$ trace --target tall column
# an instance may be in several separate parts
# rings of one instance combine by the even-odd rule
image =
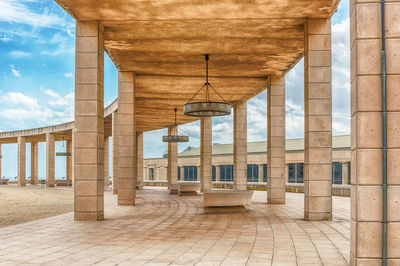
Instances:
[[[201,133],[200,160],[200,173],[201,191],[205,191],[212,190],[212,117],[201,118],[201,130],[200,135]]]
[[[26,186],[26,139],[23,137],[19,137],[17,138],[18,152],[18,178],[17,182],[18,186]]]
[[[107,189],[108,191],[109,183],[109,137],[105,137],[104,140],[104,189]]]
[[[67,140],[66,143],[66,151],[67,153],[71,153],[71,156],[67,156],[66,159],[66,180],[69,185],[71,183],[72,173],[72,140]]]
[[[104,220],[104,110],[104,54],[103,27],[100,22],[76,22],[76,31],[75,94],[75,121],[74,158],[74,194],[75,198],[74,211],[74,219],[83,221],[90,220]]]
[[[118,107],[118,153],[118,205],[135,205],[136,187],[136,169],[137,165],[136,158],[137,151],[136,150],[136,130],[135,107],[134,78],[134,72],[118,72],[118,100],[119,98]]]
[[[38,184],[38,142],[31,142],[31,184]]]
[[[168,164],[167,173],[168,187],[170,191],[171,194],[178,194],[177,177],[178,154],[178,148],[177,143],[173,143],[169,142],[168,145]],[[176,126],[169,126],[168,129],[168,135],[177,135],[178,133],[178,127]]]
[[[239,190],[247,190],[247,102],[236,102],[234,105],[234,112],[233,117],[234,121],[233,140],[233,150],[234,180],[234,189]]]
[[[348,179],[348,166],[349,166],[347,162],[343,162],[345,163],[342,163],[342,184],[349,184]]]
[[[54,187],[55,185],[55,137],[53,134],[47,133],[46,136],[46,186],[49,187]]]
[[[268,124],[267,153],[267,174],[268,178],[267,187],[267,202],[270,204],[285,204],[285,125],[285,76],[272,76],[270,79],[270,85],[267,94],[268,101],[267,108],[268,108],[267,115]]]
[[[306,21],[305,30],[304,78],[304,107],[305,139],[304,168],[305,174],[304,178],[305,196],[304,212],[306,220],[332,220],[332,194],[331,190],[332,178],[332,103],[331,92],[332,88],[331,77],[331,23],[330,19],[310,19]]]
[[[137,142],[137,176],[136,187],[140,189],[144,188],[143,187],[144,172],[143,163],[143,132],[137,132],[136,138]]]
[[[113,170],[112,177],[112,190],[113,194],[117,194],[118,188],[118,138],[118,112],[117,110],[112,113],[112,172]]]
[[[258,174],[259,174],[258,178],[258,182],[263,182],[263,165],[261,164],[262,165],[258,165],[258,171],[259,169]]]
[[[400,0],[394,1],[385,1],[385,35],[386,59],[385,63],[386,71],[386,99],[387,131],[386,135],[387,147],[387,167],[384,168],[383,129],[382,117],[385,113],[382,102],[383,87],[382,80],[382,61],[384,54],[382,54],[381,9],[380,1],[366,3],[361,1],[350,1],[351,49],[351,133],[352,137],[351,176],[351,265],[382,265],[382,244],[386,242],[387,246],[387,265],[400,265],[400,213],[399,209],[400,195],[400,173],[399,169],[400,153],[400,137],[399,133],[400,109],[400,66],[399,62],[400,40]],[[384,194],[383,173],[387,169],[387,199],[385,205],[387,209],[387,222],[384,221],[383,202],[382,198]],[[384,242],[383,227],[387,229],[387,241]]]

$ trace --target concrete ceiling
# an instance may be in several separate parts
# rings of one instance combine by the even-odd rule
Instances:
[[[218,0],[55,0],[78,21],[100,20],[104,26],[105,49],[118,69],[122,71],[134,71],[136,75],[136,93],[137,131],[146,131],[162,128],[173,123],[173,110],[176,106],[179,110],[178,123],[183,124],[197,119],[192,117],[185,117],[182,112],[183,106],[203,84],[205,68],[204,54],[210,54],[209,70],[211,83],[223,96],[229,102],[249,99],[266,88],[266,77],[270,75],[279,75],[287,72],[302,56],[304,48],[304,23],[306,18],[329,18],[336,9],[339,0]]]

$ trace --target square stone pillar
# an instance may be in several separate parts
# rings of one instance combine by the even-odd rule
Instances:
[[[247,190],[247,102],[236,102],[234,105],[234,112],[233,117],[234,121],[233,140],[233,150],[234,180],[234,189],[239,190]]]
[[[263,165],[261,164],[262,165],[258,165],[258,182],[263,182]]]
[[[143,161],[143,132],[138,132],[136,133],[137,157],[137,177],[136,186],[138,189],[142,189],[143,187],[144,172]]]
[[[38,184],[38,142],[31,142],[31,184]]]
[[[66,143],[66,152],[67,152],[71,153],[71,156],[67,156],[66,159],[66,182],[67,180],[68,184],[71,184],[72,175],[72,140],[67,140]]]
[[[47,133],[46,136],[46,186],[49,187],[54,187],[55,185],[55,137],[53,134]]]
[[[104,219],[104,115],[104,54],[103,27],[100,22],[76,22],[76,38],[75,87],[75,121],[74,158],[74,219],[79,221],[96,220],[100,220]]]
[[[26,186],[26,139],[23,137],[17,137],[18,159],[18,165],[17,163],[18,169],[18,178],[17,182],[18,186]]]
[[[305,135],[304,144],[305,148],[304,157],[304,183],[305,195],[304,214],[306,220],[332,220],[332,192],[331,188],[332,182],[332,104],[331,61],[331,23],[330,19],[308,19],[305,25],[305,43],[304,66],[304,111]]]
[[[135,205],[136,187],[136,170],[137,166],[136,157],[137,153],[136,148],[136,130],[135,107],[135,101],[134,82],[135,78],[133,72],[118,72],[118,79],[118,135],[118,205]]]
[[[181,166],[180,170],[181,172],[181,181],[184,181],[184,166]]]
[[[118,188],[118,112],[117,110],[112,113],[112,190],[113,194],[117,194]]]
[[[108,190],[109,184],[109,137],[105,137],[104,140],[104,189],[107,190]]]
[[[200,173],[201,191],[205,191],[212,190],[212,117],[201,118],[201,129],[200,136],[201,134],[200,153]]]
[[[269,81],[270,82],[267,94],[268,101],[267,108],[268,108],[267,113],[268,132],[267,141],[267,174],[268,178],[267,187],[267,202],[270,204],[285,204],[285,76],[272,76]]]
[[[169,142],[168,145],[168,163],[167,172],[168,188],[171,194],[177,194],[178,192],[177,179],[178,151],[178,147],[177,143],[173,143]],[[168,135],[177,135],[178,133],[178,127],[176,126],[169,126],[168,129]]]
[[[383,169],[387,169],[387,198],[386,202],[387,210],[387,265],[400,265],[400,170],[399,166],[400,156],[400,136],[399,132],[400,118],[400,65],[399,61],[400,47],[400,1],[386,1],[385,8],[386,83],[387,149],[387,167],[384,166],[383,131],[382,78],[382,71],[381,6],[381,2],[350,1],[350,19],[351,75],[351,164],[351,265],[382,265],[383,221]]]

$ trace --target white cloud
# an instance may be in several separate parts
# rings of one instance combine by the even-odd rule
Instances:
[[[71,72],[66,72],[64,75],[65,78],[72,78],[73,77],[73,73]]]
[[[0,101],[1,103],[13,106],[21,106],[29,110],[36,109],[40,107],[36,99],[33,98],[25,95],[19,92],[9,92],[0,97]]]
[[[73,27],[68,23],[59,15],[51,13],[46,8],[40,13],[33,11],[29,7],[23,3],[28,1],[4,0],[0,0],[0,21],[4,22],[26,24],[35,27],[40,27],[53,28],[63,30],[66,28],[70,29]]]
[[[10,54],[10,56],[18,58],[27,57],[31,55],[30,53],[22,51],[11,51]]]
[[[70,93],[62,97],[56,92],[50,89],[44,90],[46,89],[40,88],[40,90],[44,92],[44,93],[54,99],[48,101],[48,104],[52,106],[66,106],[73,105],[74,103],[74,93]]]
[[[20,78],[21,76],[21,75],[19,71],[15,69],[14,65],[10,65],[11,72],[12,72],[14,76]]]

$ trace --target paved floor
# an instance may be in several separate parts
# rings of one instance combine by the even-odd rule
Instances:
[[[105,193],[105,212],[106,220],[98,222],[74,222],[72,213],[65,214],[0,229],[0,264],[85,265],[97,264],[106,265],[255,265],[349,265],[349,237],[350,233],[349,216],[350,198],[333,197],[334,222],[308,222],[303,220],[303,194],[287,193],[287,205],[266,205],[266,192],[255,192],[252,205],[248,206],[248,211],[241,211],[205,214],[201,206],[202,196],[183,196],[169,195],[165,189],[145,189],[138,192],[137,206],[127,207],[116,207],[116,196],[109,192]]]

